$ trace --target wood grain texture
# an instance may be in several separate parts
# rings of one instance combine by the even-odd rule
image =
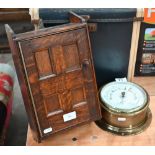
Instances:
[[[31,102],[30,93],[29,95],[28,87],[25,76],[24,67],[23,67],[19,48],[17,44],[13,39],[14,32],[13,31],[9,26],[10,25],[5,25],[6,33],[7,33],[7,37],[9,42],[9,46],[10,46],[13,58],[15,67],[16,67],[16,71],[18,78],[22,94],[25,106],[27,114],[28,114],[28,119],[30,124],[31,130],[33,134],[33,138],[37,141],[40,142],[40,133],[38,127],[37,120],[35,116],[35,111],[33,110],[33,106]]]
[[[65,24],[58,26],[51,27],[37,30],[38,31],[32,31],[24,33],[18,34],[16,34],[16,36],[15,40],[24,40],[38,37],[43,36],[47,36],[53,34],[61,33],[62,32],[66,32],[70,30],[70,31],[72,30],[79,29],[86,25],[87,24],[83,23],[78,24],[80,23],[74,24],[75,23],[71,24]],[[69,40],[69,37],[68,38]]]
[[[29,9],[27,8],[0,8],[0,53],[6,53],[10,52],[9,46],[7,38],[5,31],[4,24],[9,23],[14,29],[14,31],[19,33],[33,30],[33,25],[31,23],[31,18],[29,14]]]
[[[132,82],[134,82],[140,85],[146,89],[149,95],[154,96],[155,96],[155,77],[151,76],[153,77],[134,77],[132,78]]]
[[[89,121],[93,121],[101,118],[100,108],[98,100],[96,83],[94,70],[92,62],[92,56],[87,27],[87,24],[70,24],[66,25],[39,30],[18,35],[12,35],[12,40],[17,44],[20,51],[14,51],[19,53],[21,61],[19,65],[23,66],[24,71],[23,74],[26,78],[27,82],[27,90],[30,94],[30,98],[32,106],[27,109],[32,108],[30,110],[35,112],[35,116],[33,116],[37,121],[38,128],[40,135],[38,135],[38,139],[41,139],[62,130],[76,126],[80,124],[85,123]],[[63,116],[72,112],[75,112],[76,116],[74,119],[69,120],[65,121]],[[48,133],[45,131],[49,128],[53,130]],[[30,114],[30,119],[32,117]]]
[[[19,8],[21,9],[17,8],[0,8],[0,22],[5,22],[16,21],[20,22],[18,21],[31,21],[31,18],[29,14],[29,9],[27,8]]]
[[[52,74],[52,67],[49,56],[48,49],[46,50],[40,51],[35,53],[36,62],[37,64],[38,70],[40,77]]]
[[[130,55],[128,69],[128,80],[131,81],[133,80],[135,68],[136,58],[137,54],[138,44],[140,32],[141,21],[134,21],[133,24],[133,28],[132,35],[131,44]],[[141,8],[137,9],[137,12],[136,17],[144,17],[144,13],[143,9],[139,9]]]
[[[151,125],[143,132],[137,135],[131,136],[123,136],[125,137],[114,135],[105,131],[104,131],[97,126],[96,125],[94,122],[86,125],[77,127],[73,129],[66,131],[64,131],[47,139],[42,141],[43,142],[39,144],[37,143],[33,140],[30,128],[28,128],[27,138],[27,142],[26,145],[29,146],[48,146],[52,145],[57,146],[131,146],[145,146],[143,145],[151,146],[155,146],[155,120],[155,96],[151,96],[150,108],[152,112],[153,115]],[[74,137],[78,139],[75,141],[72,140]]]
[[[75,13],[71,11],[70,13],[69,11],[69,21],[72,23],[79,23],[86,22],[86,21],[83,17],[78,15]]]
[[[20,33],[30,31],[34,29],[33,25],[31,23],[31,18],[29,14],[29,9],[27,8],[0,8],[0,53],[10,53],[10,50],[6,34],[4,26],[5,23],[9,23],[16,33]]]
[[[90,120],[98,115],[96,111],[96,106],[93,107],[93,113],[89,113],[88,109],[93,103],[97,104],[96,96],[93,78],[93,74],[90,64],[91,64],[89,55],[88,54],[84,56],[82,53],[89,53],[88,44],[88,40],[86,37],[86,32],[84,28],[76,30],[50,36],[41,38],[37,38],[34,40],[29,40],[21,42],[21,46],[29,79],[32,92],[41,129],[43,136],[46,128],[52,127],[53,129],[51,134],[60,130],[63,130],[63,128],[70,127],[79,123],[83,122],[85,116],[86,120]],[[73,99],[71,90],[84,85],[85,91],[87,96],[85,104],[75,103],[78,105],[73,104]],[[52,98],[54,94],[52,93],[57,93],[59,97],[59,103],[60,105],[58,109],[55,109],[55,106],[50,106],[51,110],[50,112],[48,108],[48,120],[46,117],[47,109],[50,103],[44,105],[43,103],[47,102],[47,100],[52,103],[52,99],[46,99],[50,97]],[[76,110],[77,116],[76,120],[71,121],[67,123],[63,123],[63,114],[69,113]],[[55,77],[49,77],[47,81],[47,79],[43,79],[39,82],[37,76],[40,72],[42,77],[47,75],[47,71],[50,72],[52,64],[52,62],[56,73]],[[40,50],[46,48],[51,49],[52,60],[49,60],[49,53],[45,50]],[[80,108],[84,108],[88,111],[82,110],[83,114],[78,112]],[[34,58],[33,53],[37,61],[37,66],[33,59]],[[83,45],[81,39],[84,39],[85,43]],[[72,38],[67,38],[69,34]],[[83,120],[79,119],[83,116]],[[79,42],[78,44],[75,42]],[[43,92],[43,96],[41,92]],[[48,97],[46,96],[48,93]],[[55,81],[54,83],[53,78]],[[41,85],[41,87],[38,86]],[[55,87],[52,86],[55,85]]]

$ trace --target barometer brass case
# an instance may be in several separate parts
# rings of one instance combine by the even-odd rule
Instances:
[[[128,84],[132,84],[139,87],[146,93],[146,99],[144,104],[143,105],[143,106],[136,110],[121,110],[116,108],[112,108],[110,105],[109,107],[107,102],[106,104],[104,100],[101,96],[101,92],[104,88],[106,85],[101,88],[99,92],[100,101],[102,114],[102,118],[101,120],[96,122],[97,125],[101,128],[112,133],[124,136],[125,135],[131,135],[140,133],[146,129],[150,124],[152,119],[152,115],[150,110],[149,107],[149,100],[150,102],[149,96],[145,90],[141,87],[136,84],[129,82],[126,83]]]

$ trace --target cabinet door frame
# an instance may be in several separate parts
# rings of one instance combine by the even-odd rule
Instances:
[[[35,107],[32,95],[32,93],[30,90],[30,85],[28,80],[28,76],[26,72],[26,68],[24,63],[23,62],[23,56],[21,53],[21,49],[20,42],[25,41],[23,40],[28,40],[36,38],[50,35],[54,34],[61,33],[77,29],[84,28],[86,29],[87,33],[88,42],[89,46],[89,51],[91,62],[91,67],[93,71],[93,81],[96,82],[95,73],[93,65],[93,62],[91,50],[90,41],[88,33],[88,28],[86,23],[70,23],[72,24],[67,24],[59,26],[56,26],[52,28],[48,28],[30,32],[25,33],[21,34],[14,34],[14,33],[8,25],[5,25],[6,30],[9,42],[13,56],[14,62],[20,85],[26,110],[28,114],[28,117],[31,129],[32,129],[34,138],[39,142],[41,141],[41,140],[44,136],[41,131],[36,111],[35,112]],[[97,100],[95,104],[97,112],[95,116],[95,117],[90,118],[89,122],[90,121],[96,120],[101,118],[101,113],[99,104],[100,103],[96,104],[98,102],[97,91],[97,87],[95,82],[94,87],[95,92],[97,99],[96,97]],[[93,110],[95,109],[91,109],[91,113],[93,113]]]

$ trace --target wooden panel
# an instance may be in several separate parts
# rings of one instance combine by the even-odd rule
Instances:
[[[53,58],[54,64],[56,71],[57,75],[58,74],[62,73],[65,69],[65,63],[64,59],[63,50],[62,46],[54,46],[56,47],[52,47]]]
[[[40,51],[35,53],[35,56],[38,70],[40,77],[46,76],[52,74],[53,71],[51,65],[52,67],[51,62],[49,57],[49,53],[48,49],[46,50]]]
[[[68,45],[63,47],[64,49],[64,58],[66,66],[66,71],[70,71],[80,68],[79,57],[77,46],[76,44],[70,44],[72,45]]]
[[[6,22],[10,21],[8,22],[13,21],[19,21],[17,22],[22,21],[31,21],[31,18],[29,14],[29,9],[27,8],[0,8],[0,22],[4,22],[8,21]]]
[[[64,40],[67,44],[68,41],[73,42],[74,42],[74,41],[76,37],[74,34],[75,29],[76,30],[78,31],[82,29],[82,30],[86,28],[86,24],[84,23],[79,24],[79,23],[77,24],[70,24],[62,25],[54,27],[46,28],[38,30],[37,29],[37,34],[36,31],[31,31],[26,33],[20,34],[16,34],[16,38],[15,39],[16,41],[26,39],[36,38],[37,37],[40,41],[43,39],[39,39],[40,35],[42,37],[46,37],[46,40],[45,38],[44,43],[46,43],[47,44],[46,42],[49,38],[48,34],[49,36],[49,34],[53,35],[51,34],[56,34],[60,35],[60,38],[62,39],[59,40],[61,45]],[[70,32],[66,34],[68,35],[66,36],[62,36],[62,34],[65,32]],[[53,40],[53,44],[58,41],[54,39]],[[40,42],[40,45],[43,44],[43,43],[44,42]],[[34,41],[33,43],[33,45],[36,40],[32,40]],[[57,35],[53,36],[56,37],[56,36]],[[66,37],[65,38],[65,39],[62,38]],[[78,36],[78,33],[77,34]],[[51,36],[50,37],[51,39]]]
[[[82,74],[81,70],[79,70],[75,72],[71,72],[65,75],[65,82],[64,82],[66,86],[66,89],[72,89],[78,87],[79,87],[79,86],[84,84],[83,78],[83,74]]]
[[[98,112],[100,112],[98,108],[95,108],[96,106],[95,102],[96,103],[97,102],[97,98],[95,97],[96,95],[95,89],[93,87],[95,86],[91,83],[87,83],[87,85],[85,85],[86,92],[86,96],[87,102],[90,104],[88,104],[90,112],[89,110],[90,114],[90,117],[91,115],[92,119],[97,119],[94,117],[99,117],[96,115],[100,113]]]
[[[77,38],[77,44],[79,52],[80,58],[81,61],[88,60],[90,58],[91,54],[90,55],[90,50],[88,42],[89,42],[88,39],[87,35],[85,34],[87,34],[86,30],[84,30],[80,29],[78,33],[75,34]]]
[[[62,76],[59,76],[51,78],[41,81],[40,82],[40,88],[41,92],[45,97],[45,95],[49,95],[58,93],[62,93],[65,89],[64,76],[60,75]]]
[[[80,30],[74,30],[65,32],[64,28],[55,28],[51,27],[53,28],[49,28],[37,30],[37,34],[36,31],[31,31],[32,35],[32,38],[29,37],[31,36],[27,36],[30,32],[25,33],[21,35],[19,33],[20,38],[19,39],[17,34],[15,40],[17,41],[21,39],[21,40],[26,39],[24,42],[25,46],[29,46],[31,47],[31,51],[39,50],[40,48],[44,48],[44,49],[48,48],[52,47],[50,48],[56,47],[56,48],[60,46],[60,47],[66,45],[73,43],[75,43],[77,39],[76,35],[73,34],[80,32],[78,31]],[[26,34],[27,39],[25,38],[23,38]],[[57,32],[56,34],[56,31],[59,31],[59,29],[61,33]],[[70,27],[69,25],[68,29]]]
[[[61,110],[62,108],[65,113],[67,112],[71,112],[72,110],[73,105],[72,104],[72,96],[70,91],[68,90],[64,90],[63,93],[60,94],[60,98],[61,102],[60,100],[61,108]]]
[[[0,8],[0,53],[9,53],[11,52],[9,46],[6,34],[4,25],[5,23],[9,23],[14,29],[15,32],[17,33],[21,33],[33,30],[34,28],[31,22],[31,18],[29,14],[29,9],[27,8]]]
[[[25,77],[24,66],[22,65],[22,61],[20,55],[21,55],[18,47],[16,42],[13,39],[14,32],[12,30],[9,26],[10,25],[5,25],[5,27],[9,43],[12,53],[14,61],[15,66],[16,68],[16,72],[19,79],[19,82],[21,90],[22,96],[24,96],[23,98],[25,106],[26,111],[28,115],[28,119],[30,124],[31,130],[33,134],[33,138],[37,141],[40,142],[41,138],[41,132],[40,132],[38,123],[35,111],[34,112],[33,106],[29,92],[28,85]]]
[[[41,95],[40,84],[38,74],[38,70],[35,61],[34,52],[40,50],[36,50],[32,51],[31,46],[29,45],[25,47],[25,43],[23,42],[20,43],[21,47],[21,52],[23,55],[25,67],[26,77],[27,75],[27,81],[29,85],[29,91],[31,95],[31,101],[33,105],[35,111],[39,126],[42,137],[44,134],[44,129],[49,128],[50,126],[49,122],[47,120],[46,115],[46,111],[44,105],[44,101],[42,93]]]
[[[26,8],[0,8],[0,11],[6,12],[10,11],[8,12],[21,11],[26,11],[27,10],[28,11],[30,9]]]
[[[65,113],[60,113],[56,115],[51,116],[49,120],[50,123],[52,128],[53,128],[53,132],[51,133],[53,133],[60,130],[74,126],[83,122],[89,121],[89,110],[87,104],[85,104],[82,106],[74,108],[73,112],[74,110],[76,113],[76,119],[71,120],[66,122],[64,122],[63,115]],[[71,110],[70,112],[72,112]]]
[[[133,22],[133,28],[132,35],[131,44],[130,55],[128,69],[128,81],[132,81],[132,80],[134,76],[135,67],[137,52],[138,47],[138,43],[140,31],[141,21],[135,21],[137,22]],[[144,9],[140,8],[138,8],[137,11],[136,17],[144,17]]]
[[[75,105],[82,102],[86,102],[85,91],[85,90],[82,85],[81,87],[73,89],[71,91],[73,99],[73,105]]]
[[[59,102],[59,98],[58,94],[53,95],[44,97],[44,102],[46,111],[47,117],[55,114],[55,111],[61,110],[60,107]]]
[[[155,96],[151,96],[150,101],[150,108],[152,112],[152,116],[153,115],[151,124],[148,129],[141,133],[137,135],[127,136],[118,136],[107,132],[99,128],[94,122],[86,125],[80,126],[70,130],[59,133],[42,141],[42,143],[38,144],[33,140],[30,128],[28,129],[26,146],[31,146],[155,146],[155,120]]]

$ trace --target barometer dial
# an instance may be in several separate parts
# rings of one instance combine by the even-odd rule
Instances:
[[[143,88],[133,83],[129,82],[112,82],[102,87],[100,94],[100,97],[102,101],[105,105],[107,107],[113,110],[121,112],[133,112],[138,110],[144,107],[147,103],[147,95]]]

